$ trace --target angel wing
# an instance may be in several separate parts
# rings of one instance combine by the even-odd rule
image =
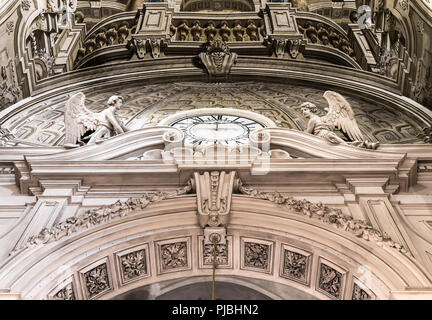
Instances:
[[[341,95],[335,92],[331,91],[326,91],[323,96],[327,100],[329,107],[328,114],[321,118],[324,122],[328,123],[347,134],[352,141],[363,141],[364,139],[362,134],[355,119],[354,113],[350,105],[346,99]]]
[[[81,136],[88,130],[96,130],[98,122],[97,119],[97,114],[87,109],[84,104],[85,96],[81,91],[71,97],[66,103],[65,119],[65,132],[66,130],[65,140],[64,144],[75,144],[81,141]]]

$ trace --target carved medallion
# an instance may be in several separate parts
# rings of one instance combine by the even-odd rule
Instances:
[[[161,257],[161,265],[163,271],[174,269],[187,267],[188,263],[187,242],[186,241],[182,242],[178,242],[166,244],[161,245],[160,249]]]
[[[87,295],[90,298],[97,296],[111,289],[111,286],[108,274],[107,264],[103,263],[88,271],[84,273],[84,278]]]
[[[299,282],[306,283],[308,274],[307,274],[309,266],[309,256],[296,252],[290,250],[284,249],[283,252],[283,263],[282,276],[286,277]]]
[[[226,78],[230,71],[237,58],[237,54],[230,52],[228,45],[224,42],[220,40],[214,40],[209,42],[206,52],[203,52],[198,55],[201,61],[205,67],[210,77]]]
[[[56,293],[55,294],[53,297],[54,300],[76,300],[72,282],[70,282],[64,287]]]
[[[343,277],[342,273],[327,265],[322,263],[320,267],[319,288],[321,289],[330,295],[340,300],[342,296],[342,277]]]
[[[352,296],[352,300],[371,300],[371,296],[365,291],[359,287],[355,282],[354,284]]]
[[[121,262],[121,268],[122,276],[125,281],[131,280],[142,276],[143,275],[147,274],[147,269],[146,250],[142,249],[137,251],[131,252],[121,256],[120,258]]]
[[[269,267],[270,246],[265,244],[256,243],[248,242],[244,242],[244,266],[254,268],[267,270]]]

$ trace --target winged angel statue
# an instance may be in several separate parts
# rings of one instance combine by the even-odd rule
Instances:
[[[316,105],[310,102],[306,102],[301,105],[301,110],[306,117],[310,117],[307,127],[306,132],[325,139],[331,143],[336,144],[350,145],[370,149],[375,149],[379,146],[379,142],[373,143],[365,140],[359,128],[355,119],[353,110],[347,100],[341,94],[331,91],[326,91],[323,96],[328,101],[329,108],[324,109],[328,112],[325,116],[321,117],[315,114],[318,109]],[[341,130],[345,134],[348,136],[351,142],[346,141],[336,135],[335,129]]]
[[[85,140],[88,140],[88,144],[95,143],[106,138],[129,131],[117,118],[115,115],[115,111],[121,107],[123,103],[123,98],[120,96],[112,96],[107,100],[108,107],[102,111],[97,113],[93,112],[86,108],[85,103],[85,95],[81,92],[74,94],[66,103],[65,120],[65,129],[66,133],[64,146],[69,147],[76,147],[83,144]]]

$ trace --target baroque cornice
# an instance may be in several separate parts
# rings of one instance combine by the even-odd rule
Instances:
[[[380,232],[364,221],[357,220],[343,214],[341,210],[329,207],[320,203],[314,203],[305,199],[299,200],[288,196],[284,196],[277,191],[271,192],[264,192],[244,185],[240,183],[239,188],[239,192],[257,199],[269,201],[287,209],[293,213],[305,216],[328,225],[330,225],[340,230],[348,232],[361,239],[375,243],[378,247],[388,247],[408,256],[412,256],[402,245],[394,241],[387,235]]]

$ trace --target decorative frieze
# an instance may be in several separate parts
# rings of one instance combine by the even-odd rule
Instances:
[[[318,284],[317,290],[318,290],[333,298],[338,299],[342,299],[343,296],[344,276],[341,269],[327,263],[320,262],[318,272],[318,281],[317,286]]]
[[[163,273],[177,271],[186,270],[191,268],[190,238],[188,237],[186,238],[176,239],[161,241],[156,243],[159,261],[159,273]]]
[[[272,269],[273,242],[255,239],[243,238],[241,240],[242,245],[241,250],[241,264],[243,269],[247,269],[260,272],[271,273]]]
[[[352,300],[370,300],[372,299],[370,295],[358,285],[359,284],[354,283],[352,296]]]
[[[52,299],[57,300],[76,300],[76,298],[73,285],[72,282],[70,282],[63,287],[63,288],[56,292],[52,298]]]
[[[386,246],[395,249],[404,254],[409,255],[408,251],[401,245],[379,231],[375,229],[365,221],[356,220],[349,216],[345,216],[340,209],[331,208],[320,203],[313,203],[305,199],[301,200],[294,199],[293,197],[285,196],[276,191],[274,192],[263,192],[244,185],[240,185],[239,188],[240,193],[248,195],[254,198],[271,201],[293,213],[303,215],[333,226],[343,231],[349,232],[357,237],[367,241],[371,241],[375,243],[379,246]]]
[[[281,266],[281,276],[304,284],[309,284],[310,273],[311,253],[284,245],[282,245]]]
[[[148,244],[139,247],[135,247],[118,253],[116,255],[119,268],[120,272],[121,283],[123,284],[140,279],[146,277],[150,275],[149,264],[149,253]]]
[[[138,210],[146,208],[149,204],[157,202],[180,195],[188,193],[191,189],[191,185],[190,182],[187,186],[178,189],[173,192],[157,192],[144,194],[141,198],[130,198],[125,201],[118,201],[111,205],[105,206],[95,209],[87,210],[83,213],[75,217],[68,218],[64,221],[54,225],[50,228],[44,228],[39,234],[28,239],[23,248],[53,242],[77,232],[88,229],[94,226],[102,224],[114,220],[119,219]]]
[[[82,277],[84,285],[85,294],[87,298],[92,299],[97,297],[112,289],[111,283],[108,270],[107,262],[98,265],[83,273]]]

